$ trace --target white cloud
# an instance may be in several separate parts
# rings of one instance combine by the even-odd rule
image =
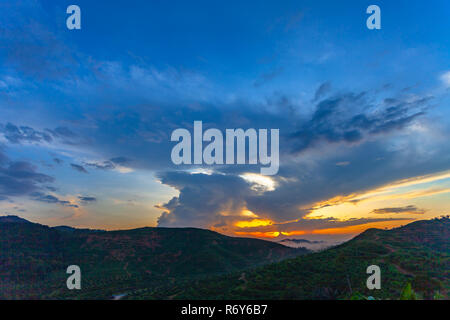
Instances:
[[[270,177],[254,173],[246,173],[239,176],[251,184],[253,184],[252,189],[256,191],[262,191],[260,192],[270,191],[274,191],[276,187],[276,185],[275,181],[271,178]]]
[[[448,72],[443,73],[440,78],[442,82],[443,82],[445,86],[450,88],[450,71],[446,71]]]

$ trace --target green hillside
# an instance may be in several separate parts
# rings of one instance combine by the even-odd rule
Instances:
[[[193,283],[182,283],[157,290],[146,290],[138,292],[128,298],[143,299],[316,299],[356,299],[372,296],[378,299],[399,299],[404,288],[406,294],[410,286],[417,293],[417,297],[425,299],[440,298],[448,298],[450,286],[450,248],[450,218],[444,218],[425,221],[418,221],[397,229],[389,230],[370,229],[348,242],[341,245],[318,253],[314,253],[262,267],[250,271],[231,274]],[[366,268],[373,263],[381,268],[381,290],[368,290],[366,286]]]
[[[119,231],[82,230],[64,227],[53,228],[16,219],[0,217],[0,298],[13,299],[31,298],[42,299],[108,299],[117,294],[127,294],[122,298],[129,299],[346,299],[372,296],[378,299],[398,299],[405,287],[404,295],[413,296],[412,291],[419,298],[448,298],[450,286],[449,266],[450,218],[445,218],[415,222],[400,228],[389,230],[370,229],[342,245],[319,252],[306,254],[305,250],[292,249],[275,243],[261,240],[229,237],[211,231],[191,228],[147,228]],[[78,264],[82,271],[82,290],[69,291],[65,286],[67,265]],[[374,264],[381,268],[381,290],[371,290],[366,289],[367,267]]]
[[[273,262],[306,253],[306,250],[289,248],[272,242],[254,239],[228,237],[212,231],[192,228],[147,228],[118,231],[101,231],[81,230],[64,227],[53,228],[8,217],[0,217],[0,298],[95,298],[108,299],[114,294],[146,288],[154,288],[181,281],[201,278],[210,275],[226,274]],[[66,288],[66,268],[73,264],[80,266],[82,273],[82,291],[71,291]]]

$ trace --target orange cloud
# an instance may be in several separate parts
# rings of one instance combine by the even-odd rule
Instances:
[[[444,171],[436,174],[421,176],[395,181],[386,185],[364,192],[345,195],[339,195],[321,202],[319,202],[314,205],[313,210],[317,210],[324,207],[338,205],[344,203],[356,203],[368,200],[383,200],[406,199],[411,199],[421,197],[428,196],[450,192],[450,188],[438,188],[413,191],[390,194],[389,193],[401,188],[409,187],[421,184],[429,183],[450,178],[450,171]]]
[[[235,232],[236,235],[247,236],[251,236],[261,238],[277,238],[280,234],[280,232],[276,231],[272,232]]]
[[[266,219],[252,219],[254,220],[246,221],[247,220],[241,221],[237,221],[235,224],[236,227],[243,228],[259,227],[264,226],[268,226],[273,224],[274,223],[270,220]]]
[[[382,229],[387,228],[391,229],[406,224],[415,220],[414,218],[409,220],[389,221],[374,222],[358,225],[348,226],[344,227],[328,228],[324,229],[302,230],[286,231],[270,231],[264,232],[260,231],[248,232],[244,232],[240,231],[234,232],[236,235],[245,236],[249,236],[261,238],[276,238],[282,235],[285,236],[293,236],[313,234],[332,235],[345,235],[353,235],[358,234],[370,228],[377,228]]]
[[[358,234],[368,229],[373,228],[383,229],[386,228],[391,229],[411,222],[416,219],[411,219],[409,220],[395,221],[370,223],[362,225],[349,226],[340,228],[319,229],[311,231],[311,234],[322,234],[326,235],[333,234]]]

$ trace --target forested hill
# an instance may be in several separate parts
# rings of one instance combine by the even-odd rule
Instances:
[[[228,237],[212,231],[192,228],[146,228],[117,231],[105,231],[59,227],[53,228],[29,222],[14,216],[0,217],[0,298],[53,298],[64,297],[109,298],[113,293],[150,287],[183,279],[198,279],[208,275],[230,273],[304,254],[307,250],[290,248],[273,242],[255,239]],[[81,267],[83,288],[80,292],[68,291],[66,287],[66,270],[69,265],[77,265]]]
[[[410,297],[429,299],[437,299],[448,298],[450,287],[450,218],[444,218],[414,222],[403,227],[390,230],[369,229],[351,240],[341,245],[321,252],[313,253],[255,269],[251,271],[213,278],[190,285],[185,283],[178,286],[167,287],[156,292],[140,292],[133,297],[140,298],[211,299],[363,299],[371,296],[377,299],[399,299],[403,295]],[[366,270],[369,265],[378,265],[381,270],[381,290],[368,290],[366,286],[367,275]],[[410,291],[410,286],[414,292]]]

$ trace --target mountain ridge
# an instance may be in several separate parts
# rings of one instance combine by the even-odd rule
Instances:
[[[437,219],[416,221],[405,226],[388,230],[370,228],[346,242],[332,248],[249,270],[242,274],[238,273],[215,277],[194,283],[183,283],[151,292],[139,292],[129,295],[129,299],[245,299],[269,299],[359,299],[365,296],[372,296],[376,299],[399,299],[403,289],[409,285],[424,299],[439,297],[447,299],[450,291],[450,220],[447,216]],[[369,290],[366,285],[367,269],[371,264],[381,267],[381,290]]]
[[[230,237],[213,231],[196,228],[170,228],[148,227],[126,230],[104,231],[98,232],[84,229],[52,227],[31,223],[0,223],[0,284],[3,290],[0,294],[6,297],[35,298],[72,297],[77,295],[65,288],[66,268],[73,264],[80,266],[83,276],[83,293],[88,297],[107,298],[118,290],[138,285],[152,287],[183,278],[198,279],[208,275],[229,273],[307,253],[307,250],[290,248],[274,242],[259,239]]]
[[[94,232],[74,228],[69,232],[56,228],[15,219],[18,223],[0,223],[0,298],[73,299],[107,299],[116,294],[126,292],[125,299],[346,299],[371,295],[378,299],[397,299],[406,284],[410,283],[415,291],[424,298],[430,298],[437,293],[447,298],[450,290],[450,248],[450,220],[447,216],[437,219],[416,221],[401,227],[388,230],[370,228],[348,241],[328,249],[313,253],[284,246],[279,243],[257,239],[228,237],[214,231],[196,228],[170,228],[148,227],[126,230]],[[65,287],[65,270],[69,264],[79,264],[83,273],[83,290],[78,292],[68,291]],[[373,264],[378,265],[382,271],[382,290],[370,291],[365,284],[367,277],[366,268]]]

